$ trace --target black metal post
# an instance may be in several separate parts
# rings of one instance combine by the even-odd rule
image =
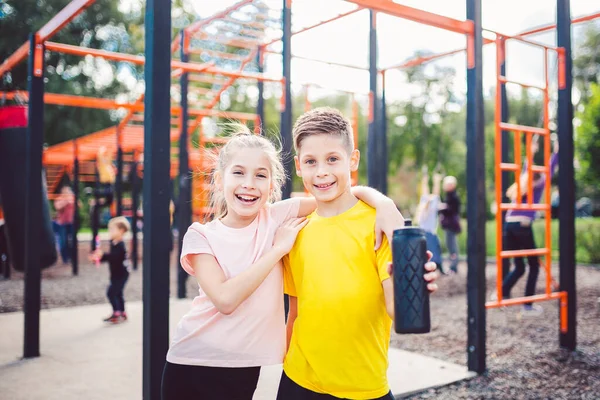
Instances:
[[[387,177],[388,169],[387,132],[387,118],[385,80],[385,71],[381,73],[382,79],[382,92],[381,99],[380,122],[378,147],[379,153],[380,166],[378,169],[380,173],[380,180],[381,192],[386,195],[388,191],[388,181]]]
[[[161,380],[165,359],[169,344],[169,241],[164,239],[170,230],[170,132],[171,118],[170,109],[171,55],[171,0],[147,0],[145,19],[145,78],[146,86],[144,116],[144,174],[143,197],[144,222],[143,263],[143,398],[147,400],[161,399]]]
[[[26,180],[25,205],[27,212],[25,218],[25,240],[24,244],[25,258],[24,319],[24,358],[39,357],[40,353],[40,331],[41,281],[41,263],[39,249],[39,223],[42,219],[42,162],[44,123],[44,45],[36,43],[36,36],[33,32],[30,36],[30,49],[28,71],[28,89],[29,93],[28,122],[26,148]]]
[[[474,33],[469,39],[467,75],[467,120],[466,133],[467,155],[467,217],[468,221],[467,242],[467,262],[468,266],[467,289],[468,313],[467,317],[468,335],[467,349],[468,357],[468,370],[482,374],[486,368],[486,321],[485,298],[486,291],[485,270],[486,259],[485,228],[486,217],[485,172],[484,109],[482,83],[482,36],[481,13],[481,0],[466,0],[467,19],[473,21],[474,27]]]
[[[378,157],[378,119],[378,113],[377,76],[378,75],[377,66],[377,43],[376,20],[377,13],[370,9],[369,64],[370,83],[369,104],[369,120],[367,142],[367,171],[368,185],[381,191],[379,168]]]
[[[138,220],[139,198],[140,182],[137,169],[138,169],[137,155],[134,151],[133,160],[131,163],[130,180],[132,195],[132,233],[131,258],[133,270],[138,270],[138,254],[139,250],[138,243]]]
[[[570,0],[557,0],[557,43],[559,47],[564,48],[564,86],[559,86],[558,97],[558,112],[559,168],[559,182],[560,204],[558,213],[560,222],[559,226],[560,280],[560,290],[568,293],[568,332],[559,334],[560,346],[570,350],[575,350],[577,342],[576,337],[577,331],[576,323],[577,312],[575,246],[575,181],[573,161],[574,157],[573,132],[573,108],[571,95],[572,87],[572,66],[571,33]]]
[[[265,120],[264,85],[264,81],[260,80],[257,83],[258,93],[257,112],[260,122],[261,134],[265,128]],[[264,50],[262,46],[259,46],[257,54],[257,60],[258,72],[262,74],[264,71]]]
[[[115,184],[116,210],[116,216],[123,216],[122,198],[123,200],[123,153],[121,144],[122,142],[122,135],[121,128],[117,127],[116,135],[117,145],[117,152],[116,156],[117,168],[117,174]]]
[[[499,87],[501,99],[501,122],[508,122],[509,108],[506,88],[506,84],[502,83]],[[508,163],[509,141],[510,131],[502,130],[501,157],[503,163]],[[510,173],[506,170],[502,170],[502,202],[505,203],[511,202],[506,195],[507,190],[510,185]],[[505,39],[501,39],[502,53],[505,56],[501,63],[500,71],[502,76],[506,77],[506,44]],[[502,267],[503,279],[510,273],[510,258],[502,258],[503,265]],[[505,221],[506,211],[502,211],[502,220]],[[497,212],[500,212],[499,207]]]
[[[188,72],[182,74],[180,79],[181,95],[181,129],[179,145],[179,182],[178,215],[177,219],[178,227],[178,253],[180,257],[181,255],[184,234],[192,223],[191,194],[191,171],[189,166],[188,145],[188,87],[189,85]],[[186,283],[188,275],[182,268],[178,268],[178,279],[177,294],[178,298],[186,298]],[[189,58],[185,45],[187,41],[183,33],[181,47],[181,61],[187,62]]]
[[[73,176],[73,185],[74,207],[74,213],[72,233],[71,239],[73,244],[72,249],[72,271],[73,275],[78,275],[78,246],[77,235],[80,223],[79,212],[79,170],[78,149],[76,140],[73,140],[74,146]]]
[[[282,53],[284,86],[283,90],[285,99],[281,116],[280,126],[283,154],[292,155],[292,106],[291,81],[291,0],[283,0],[282,19],[282,27],[283,31],[282,40],[283,48]],[[286,199],[290,197],[292,190],[292,177],[294,165],[292,157],[286,157],[284,165],[287,177],[282,191],[282,198]]]

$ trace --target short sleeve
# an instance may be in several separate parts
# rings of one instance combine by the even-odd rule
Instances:
[[[271,216],[276,222],[278,226],[290,219],[298,216],[300,205],[300,198],[292,198],[281,201],[275,203],[269,206],[269,211]]]
[[[291,269],[289,254],[284,256],[282,260],[283,264],[284,286],[284,293],[292,296],[297,297],[297,293]]]
[[[188,229],[183,239],[182,251],[180,260],[182,268],[189,274],[193,276],[195,273],[188,256],[198,254],[209,254],[214,256],[213,250],[212,250],[204,233],[204,226],[199,223],[193,223]]]
[[[376,252],[376,260],[378,273],[381,281],[382,282],[390,277],[388,270],[388,266],[392,259],[392,255],[390,246],[386,236],[384,236],[382,243],[380,247]]]

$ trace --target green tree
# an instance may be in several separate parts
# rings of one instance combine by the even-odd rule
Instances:
[[[588,25],[583,34],[583,41],[575,47],[573,66],[573,72],[574,84],[582,94],[582,101],[585,103],[591,94],[591,83],[599,83],[600,79],[600,26],[592,23]]]
[[[577,156],[580,166],[577,172],[577,181],[583,195],[598,197],[600,194],[598,187],[598,182],[600,182],[600,164],[598,161],[600,158],[600,85],[593,83],[590,86],[590,97],[582,112],[577,113],[581,123],[576,132],[576,146]]]

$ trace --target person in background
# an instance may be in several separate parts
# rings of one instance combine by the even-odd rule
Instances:
[[[99,248],[94,251],[90,257],[90,261],[101,262],[108,262],[110,270],[110,284],[106,293],[113,310],[112,314],[104,320],[105,322],[116,323],[127,321],[127,315],[125,311],[125,301],[123,291],[129,277],[129,269],[127,263],[127,253],[123,237],[130,229],[129,221],[124,217],[117,217],[110,220],[108,224],[108,228],[110,239],[110,251],[106,254]]]
[[[431,251],[433,255],[431,260],[436,264],[438,270],[442,272],[442,267],[441,248],[439,239],[437,235],[438,223],[438,210],[440,203],[440,191],[442,175],[437,172],[433,174],[433,184],[431,194],[429,190],[429,177],[427,167],[424,166],[421,182],[421,196],[419,204],[416,211],[416,220],[420,228],[425,231],[427,243],[427,249]]]
[[[460,216],[460,208],[461,204],[459,196],[457,194],[457,179],[453,176],[446,176],[443,180],[442,186],[445,194],[443,203],[439,205],[441,226],[445,233],[446,245],[449,252],[450,265],[448,271],[449,275],[457,273],[458,257],[458,250],[457,235],[461,233]]]
[[[72,254],[74,243],[72,243],[74,213],[75,209],[74,194],[72,190],[69,186],[62,186],[60,194],[54,201],[54,207],[56,211],[56,218],[55,220],[61,258],[64,264],[69,262]]]

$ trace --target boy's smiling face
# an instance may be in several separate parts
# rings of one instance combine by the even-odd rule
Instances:
[[[295,160],[297,175],[303,179],[304,186],[315,198],[319,202],[331,202],[338,198],[351,187],[351,172],[357,171],[360,158],[359,150],[353,150],[349,153],[344,139],[340,136],[328,134],[318,134],[309,136],[303,139]]]

